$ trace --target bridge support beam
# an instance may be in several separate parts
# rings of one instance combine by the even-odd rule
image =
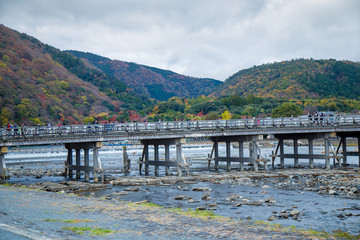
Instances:
[[[340,147],[342,147],[343,163],[345,166],[348,165],[347,157],[350,156],[357,156],[358,158],[358,167],[360,167],[360,133],[354,132],[340,132],[342,133],[337,133],[337,137],[338,135],[341,139],[338,147],[336,151],[338,153],[340,149]],[[347,138],[357,138],[357,141],[358,151],[348,151],[347,146]]]
[[[9,176],[6,169],[5,154],[6,154],[8,150],[7,147],[0,147],[0,179],[5,179],[9,178]]]
[[[188,168],[182,153],[182,144],[185,143],[185,139],[181,138],[174,139],[153,139],[141,140],[141,142],[144,146],[143,153],[144,160],[143,161],[145,165],[145,176],[149,175],[149,166],[154,165],[154,172],[155,176],[160,176],[159,167],[161,166],[165,167],[165,174],[170,176],[170,167],[176,167],[178,176],[182,175],[182,167]],[[170,161],[170,146],[175,144],[176,150],[176,161]],[[160,159],[159,148],[160,144],[165,146],[165,159],[163,160]],[[154,146],[154,152],[153,156],[155,158],[152,160],[149,159],[149,148],[150,144]]]
[[[102,173],[102,169],[100,160],[98,150],[101,146],[101,142],[91,142],[87,143],[69,143],[65,144],[65,147],[68,151],[66,164],[65,171],[65,176],[71,178],[73,177],[73,171],[76,171],[76,179],[81,179],[81,170],[85,173],[84,175],[85,181],[89,181],[89,172],[93,173],[94,177],[94,182],[98,182],[99,180],[98,176],[98,172]],[[93,166],[90,166],[89,150],[92,149],[93,151]],[[73,151],[74,149],[76,154],[75,157],[75,166],[73,163]],[[81,155],[81,149],[84,153],[83,164],[82,166]]]
[[[313,139],[308,139],[308,143],[309,153],[310,157],[309,155],[309,168],[312,169],[314,168],[314,159],[312,158],[313,152]]]
[[[231,162],[239,162],[241,172],[244,168],[244,162],[248,162],[253,165],[254,171],[258,171],[258,161],[257,163],[258,156],[257,151],[258,153],[258,147],[256,143],[258,136],[230,136],[212,137],[211,139],[213,142],[213,146],[215,154],[215,170],[219,170],[219,162],[226,162],[226,171],[230,171],[232,167]],[[239,145],[239,152],[238,157],[231,157],[231,143],[236,141]],[[219,156],[219,142],[225,142],[226,146],[226,156],[224,157]],[[249,142],[249,157],[244,157],[244,142]]]
[[[276,157],[280,157],[280,167],[284,169],[285,163],[284,159],[287,158],[294,159],[294,166],[295,168],[299,167],[299,159],[309,159],[309,168],[314,168],[314,159],[325,159],[325,168],[330,170],[330,151],[329,151],[331,144],[330,139],[330,133],[318,133],[300,134],[276,134],[275,136],[279,141],[277,149],[273,157],[273,161]],[[313,141],[315,139],[324,139],[325,154],[314,154]],[[298,139],[308,139],[308,154],[299,154],[298,147]],[[284,153],[284,140],[293,140],[293,153]],[[278,149],[280,149],[280,154],[277,153]]]

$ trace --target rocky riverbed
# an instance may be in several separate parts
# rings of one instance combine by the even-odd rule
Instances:
[[[294,168],[263,170],[258,172],[248,171],[205,171],[182,176],[164,176],[158,177],[133,175],[116,177],[110,173],[104,172],[104,182],[96,183],[70,180],[63,177],[63,169],[57,168],[29,168],[25,166],[18,166],[9,168],[11,182],[17,186],[57,193],[75,193],[81,196],[95,197],[109,201],[115,204],[123,202],[152,203],[169,208],[192,209],[196,211],[212,211],[216,214],[242,220],[262,221],[300,228],[322,230],[329,232],[339,229],[355,234],[360,234],[360,179],[359,168],[332,169],[328,170],[318,168],[314,169]],[[24,182],[24,175],[29,180]]]
[[[360,172],[359,168],[350,168],[341,170],[337,169],[326,170],[324,169],[296,169],[290,168],[288,169],[275,169],[268,171],[251,172],[253,171],[207,172],[187,175],[179,177],[177,176],[163,176],[159,177],[147,176],[130,176],[112,177],[105,172],[105,178],[103,182],[115,186],[130,186],[153,185],[173,185],[179,183],[208,182],[216,184],[242,184],[261,187],[268,184],[273,184],[276,188],[292,190],[311,191],[326,195],[339,195],[353,197],[360,197]],[[15,178],[23,176],[28,176],[39,179],[40,183],[32,184],[31,187],[55,192],[62,191],[70,192],[85,191],[91,191],[103,188],[101,184],[89,184],[84,182],[64,181],[58,184],[42,182],[40,178],[53,176],[60,177],[64,176],[64,170],[59,168],[47,169],[34,169],[21,167],[7,169],[11,177]]]

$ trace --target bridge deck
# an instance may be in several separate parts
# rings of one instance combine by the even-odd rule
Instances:
[[[63,144],[67,143],[90,142],[99,142],[133,140],[160,139],[183,138],[218,137],[223,136],[245,136],[286,134],[295,135],[293,134],[340,133],[358,135],[360,131],[360,115],[349,115],[351,116],[333,117],[328,117],[315,121],[307,117],[289,118],[278,118],[226,120],[192,121],[166,122],[155,122],[145,123],[141,122],[131,123],[126,123],[79,125],[48,126],[15,128],[4,128],[0,129],[0,146],[7,147],[13,146],[34,145]]]

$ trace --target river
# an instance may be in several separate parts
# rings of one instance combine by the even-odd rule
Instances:
[[[125,195],[121,196],[121,200],[136,202],[146,200],[161,206],[170,208],[195,209],[202,206],[213,210],[215,214],[243,220],[266,221],[273,215],[278,216],[282,213],[289,213],[295,209],[300,215],[296,218],[273,218],[271,222],[286,226],[330,232],[338,229],[355,234],[360,234],[360,199],[356,197],[350,197],[335,195],[321,195],[315,192],[308,191],[290,190],[279,189],[276,183],[265,180],[247,184],[217,183],[201,182],[185,184],[179,184],[168,186],[142,186],[136,191],[129,192]],[[23,169],[63,169],[67,151],[61,147],[51,147],[51,151],[43,151],[43,149],[28,149],[27,151],[11,152],[6,156],[8,166],[13,171]],[[131,173],[125,174],[122,170],[122,147],[105,147],[100,150],[100,157],[107,176],[118,177],[126,175],[139,176],[137,162],[142,154],[142,146],[132,145],[127,147],[127,151],[132,163]],[[206,157],[212,150],[212,144],[184,144],[183,149],[183,154],[191,162],[190,173],[196,173],[205,174],[209,173]],[[47,181],[58,182],[63,181],[64,177],[44,176],[37,178],[30,176],[12,176],[8,182],[13,183],[29,184]],[[127,187],[113,186],[111,188],[94,193],[88,193],[82,194],[102,197],[117,192],[122,192]],[[191,191],[195,187],[209,188],[209,200],[202,200],[203,192]],[[262,147],[262,154],[267,158],[274,149]],[[324,160],[315,160],[315,167],[324,169]],[[241,198],[234,203],[228,199],[231,194],[236,194]],[[347,157],[350,165],[358,164],[358,159],[354,157]],[[299,159],[300,166],[306,169],[309,160]],[[181,200],[175,200],[175,196],[185,195],[187,199],[192,199],[195,201]],[[220,145],[219,152],[220,157],[225,155],[225,145]],[[307,153],[308,146],[299,146],[299,153]],[[293,165],[293,160],[285,158],[285,164],[288,168]],[[322,145],[314,148],[314,154],[321,153],[323,149]],[[291,146],[285,146],[285,153],[292,153],[293,149]],[[237,151],[236,147],[231,147],[232,154],[237,157]],[[164,158],[164,149],[160,147],[160,159]],[[245,202],[262,202],[258,205],[249,205]],[[175,158],[175,149],[171,148],[171,158]],[[234,171],[238,171],[238,164],[233,164]],[[165,171],[160,166],[160,175],[164,175]],[[270,204],[266,204],[266,199],[274,199]],[[348,146],[349,151],[355,150],[355,147]],[[245,157],[249,152],[245,147]],[[151,175],[153,175],[153,167],[150,167]],[[154,152],[150,150],[150,159]],[[225,163],[219,167],[225,169]],[[241,200],[243,204],[235,206]],[[176,175],[176,169],[171,172]],[[250,167],[244,171],[251,171]]]

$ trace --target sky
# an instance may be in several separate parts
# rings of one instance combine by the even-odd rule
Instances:
[[[41,41],[62,50],[76,50],[93,53],[116,60],[121,60],[170,70],[188,76],[214,78],[222,81],[240,70],[257,65],[300,58],[329,59],[360,61],[360,0],[354,0],[0,0],[0,24],[35,37]]]

